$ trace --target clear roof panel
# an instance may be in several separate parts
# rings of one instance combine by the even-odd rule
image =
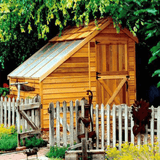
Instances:
[[[18,76],[19,73],[26,69],[26,67],[30,66],[33,62],[37,59],[45,52],[54,45],[52,44],[54,43],[47,43],[45,46],[33,55],[21,65],[15,70],[8,75],[11,76]]]
[[[58,42],[54,44],[53,43],[49,43],[33,55],[21,65],[18,68],[8,75],[10,77],[16,77],[31,78],[39,78],[48,71],[52,69],[53,68],[54,70],[54,66],[65,58],[73,49],[77,47],[82,40],[74,40],[76,41],[72,41]]]
[[[48,63],[42,68],[31,77],[37,78],[35,77],[40,77],[48,70],[49,70],[61,60],[76,47],[78,46],[78,44],[83,40],[77,40],[75,41],[61,42],[64,43],[63,45],[65,45],[66,42],[68,44],[67,47],[66,46],[64,50],[59,49],[61,48],[57,49],[59,50],[59,53]]]

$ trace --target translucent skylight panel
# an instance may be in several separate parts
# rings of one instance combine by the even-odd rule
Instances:
[[[24,76],[28,77],[32,76],[35,72],[36,73],[42,68],[46,65],[53,59],[61,52],[72,42],[59,42],[55,47],[54,46],[48,55],[47,53],[43,56],[45,56],[45,59],[44,59],[31,70],[29,71],[31,72],[29,72]]]
[[[43,54],[46,50],[52,46],[54,45],[52,43],[48,43],[45,47],[44,45],[44,48],[39,50],[38,52],[33,55],[21,65],[15,70],[12,72],[10,72],[12,73],[8,75],[10,76],[16,76],[22,71],[36,60],[37,60],[37,58]]]
[[[54,57],[56,58],[54,58],[42,68],[36,73],[32,76],[33,78],[40,77],[49,70],[60,61],[66,56],[76,47],[77,47],[77,44],[78,46],[80,42],[84,40],[77,40],[75,41],[70,41],[66,43],[68,43],[68,47],[61,52],[58,53],[60,54],[56,54],[58,55]]]
[[[54,46],[53,48],[53,43],[49,49],[48,47],[48,50],[38,57],[37,58],[37,59],[24,70],[19,74],[17,75],[20,76],[29,77],[31,75],[35,72],[37,72],[39,68],[41,68],[43,65],[40,63],[45,60],[47,56],[48,56],[58,48],[60,47],[61,43],[58,43],[54,45]]]

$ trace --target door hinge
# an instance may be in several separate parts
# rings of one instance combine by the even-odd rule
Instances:
[[[100,43],[101,42],[95,41],[96,46],[99,42]]]
[[[96,72],[96,79],[99,80],[97,79],[102,77],[97,76],[102,73]]]

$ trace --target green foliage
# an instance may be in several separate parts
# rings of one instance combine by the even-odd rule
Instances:
[[[107,153],[107,159],[105,160],[113,160],[111,159],[118,160],[128,160],[141,159],[145,160],[146,159],[158,159],[156,160],[160,159],[160,155],[159,150],[158,143],[153,144],[155,145],[154,148],[151,144],[145,145],[135,146],[132,144],[124,143],[126,144],[122,144],[122,148],[121,151],[117,150],[117,148],[112,148],[108,147],[107,150],[106,155]]]
[[[0,96],[6,96],[9,92],[9,88],[4,88],[0,87]]]
[[[0,129],[0,151],[4,151],[15,150],[17,146],[17,132],[15,128],[15,126],[11,126],[10,128],[5,128],[3,124],[1,124]],[[41,138],[36,138],[36,134],[34,137],[32,137],[29,139],[26,138],[25,140],[26,142],[26,147],[30,148],[35,147],[42,147],[47,145],[47,142],[45,141]],[[23,145],[23,141],[21,139],[21,145]]]
[[[0,150],[3,151],[14,150],[17,146],[17,133],[12,134],[11,135],[9,134],[2,134],[1,138],[0,139]]]
[[[42,147],[47,145],[47,142],[45,141],[41,138],[38,139],[38,137],[37,139],[35,135],[34,137],[32,137],[29,139],[26,138],[25,141],[26,141],[26,145],[24,145],[28,148],[38,147]],[[22,146],[23,144],[21,140]]]
[[[52,158],[65,158],[65,151],[66,151],[68,147],[61,147],[53,146],[55,147],[50,147],[50,151],[46,154],[47,157]]]

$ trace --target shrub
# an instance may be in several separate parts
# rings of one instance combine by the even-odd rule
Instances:
[[[17,133],[12,134],[8,134],[4,133],[1,135],[0,142],[0,149],[1,151],[5,151],[14,150],[17,146]]]
[[[32,137],[29,139],[26,138],[25,140],[26,142],[26,147],[29,148],[38,147],[42,147],[47,145],[47,142],[45,141],[41,138],[37,139],[39,138],[36,138],[36,134],[34,137]],[[22,144],[23,146],[23,143]]]
[[[155,143],[153,148],[151,144],[146,145],[134,146],[133,144],[125,143],[126,144],[122,144],[122,146],[121,151],[117,150],[117,148],[116,147],[112,148],[111,148],[108,146],[106,154],[107,152],[107,160],[113,160],[111,159],[118,160],[135,160],[140,159],[138,160],[143,159],[141,160],[146,159],[160,159],[160,155],[158,151],[159,150],[158,143]]]
[[[54,147],[50,147],[50,150],[51,151],[47,152],[46,156],[50,158],[65,158],[65,151],[66,151],[68,147],[62,147],[52,146]]]
[[[15,128],[15,126],[11,126],[10,128],[5,128],[3,123],[2,125],[1,123],[0,130],[0,151],[7,151],[16,149],[17,145],[17,132]],[[35,147],[40,147],[48,145],[46,144],[48,143],[41,138],[37,139],[35,135],[34,137],[33,137],[29,139],[26,138],[25,141],[26,139],[26,147],[30,148]],[[23,145],[23,141],[21,139],[21,145]]]

